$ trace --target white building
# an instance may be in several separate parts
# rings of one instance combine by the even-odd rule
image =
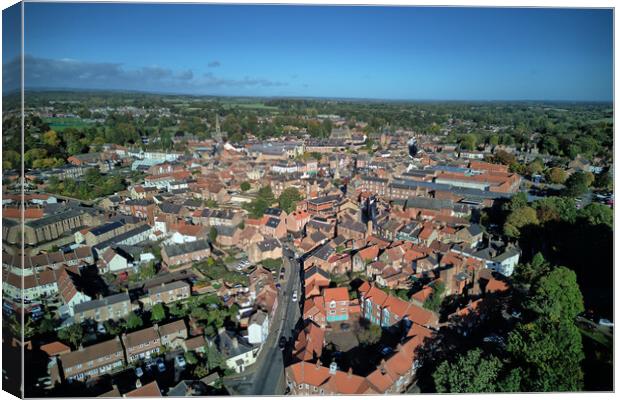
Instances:
[[[248,329],[248,340],[250,344],[260,344],[265,342],[268,336],[269,332],[269,319],[267,314],[261,310],[259,310],[251,316],[249,320]]]

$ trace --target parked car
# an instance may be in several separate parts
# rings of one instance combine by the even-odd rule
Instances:
[[[392,353],[393,351],[390,347],[386,346],[382,348],[381,353],[384,356],[386,356]]]
[[[183,356],[179,355],[180,356],[175,357],[175,361],[177,365],[181,368],[183,368],[186,366],[186,362]]]
[[[280,350],[284,350],[287,341],[285,337],[283,335],[279,340],[279,346]]]
[[[105,334],[107,332],[105,327],[103,323],[98,323],[97,328],[97,332],[101,334]]]
[[[293,293],[292,300],[293,302],[297,302],[298,300],[298,293],[296,289]]]
[[[610,320],[601,318],[603,319],[599,319],[599,325],[608,327],[612,327],[615,325]]]
[[[140,378],[141,377],[145,374],[144,373],[141,367],[137,367],[135,370],[135,373],[136,377]]]
[[[158,370],[158,371],[162,373],[166,371],[166,369],[165,364],[161,358],[159,358],[156,363]]]
[[[150,371],[150,369],[151,371],[156,364],[156,361],[154,360],[147,360],[145,364],[145,368]]]

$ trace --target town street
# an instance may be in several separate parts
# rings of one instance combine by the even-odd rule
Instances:
[[[284,251],[283,264],[286,269],[285,283],[282,287],[278,301],[278,307],[275,314],[275,318],[271,321],[271,330],[266,342],[264,343],[257,361],[243,373],[225,378],[225,384],[232,394],[272,395],[283,394],[285,389],[284,376],[284,361],[282,352],[278,345],[279,337],[284,336],[287,340],[287,352],[294,341],[294,333],[295,327],[300,318],[300,309],[299,302],[292,302],[292,295],[294,290],[298,290],[298,297],[301,298],[300,271],[299,264],[293,252],[288,248],[288,244],[285,244]]]

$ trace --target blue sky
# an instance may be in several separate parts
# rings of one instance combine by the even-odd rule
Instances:
[[[487,100],[497,99],[590,100],[611,100],[613,95],[612,10],[444,8],[394,7],[281,6],[250,6],[183,4],[94,4],[26,3],[25,22],[26,86],[138,90],[226,95],[349,97],[357,98]],[[4,63],[16,56],[10,49],[3,50]]]

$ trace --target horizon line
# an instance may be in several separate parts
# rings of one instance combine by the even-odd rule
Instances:
[[[56,91],[65,92],[90,92],[136,94],[145,94],[169,96],[205,97],[220,98],[280,99],[303,100],[335,100],[339,101],[398,102],[423,102],[427,103],[434,102],[504,102],[508,103],[512,102],[516,103],[533,102],[544,103],[542,102],[559,103],[607,103],[614,104],[614,100],[556,99],[503,99],[499,98],[493,99],[451,99],[445,98],[441,99],[407,98],[354,97],[322,96],[284,95],[274,95],[270,96],[250,95],[216,94],[200,94],[184,92],[170,91],[163,91],[132,89],[102,89],[94,88],[46,87],[33,87],[29,88],[24,88],[24,92],[52,92]],[[20,89],[8,90],[4,97],[21,93]]]

